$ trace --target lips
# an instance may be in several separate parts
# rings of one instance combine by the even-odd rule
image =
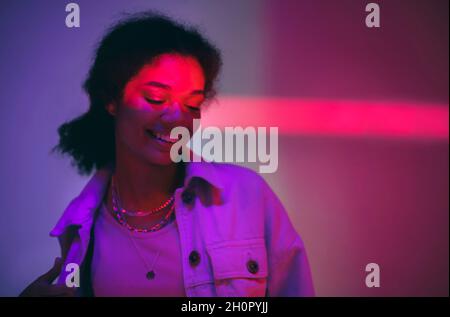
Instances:
[[[170,133],[159,133],[148,129],[146,130],[145,130],[147,135],[152,138],[164,143],[171,144],[173,144],[177,142],[178,140],[170,137]]]

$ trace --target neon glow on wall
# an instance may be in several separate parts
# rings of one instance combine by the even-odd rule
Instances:
[[[272,98],[229,96],[221,96],[218,101],[202,114],[202,125],[223,127],[228,126],[278,126],[280,134],[291,135],[314,135],[348,137],[369,137],[429,140],[449,140],[449,112],[448,105],[440,104],[426,104],[388,101],[384,102],[344,100],[316,100],[296,98]]]

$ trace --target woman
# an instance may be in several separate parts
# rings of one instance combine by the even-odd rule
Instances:
[[[60,141],[56,149],[71,156],[80,173],[96,172],[79,196],[71,202],[50,234],[59,238],[62,254],[50,271],[39,278],[23,292],[23,296],[254,296],[310,296],[314,294],[308,261],[302,241],[292,225],[281,203],[262,178],[250,170],[232,165],[202,162],[192,163],[174,163],[170,156],[170,148],[178,140],[169,137],[173,127],[185,127],[193,134],[193,119],[199,119],[202,109],[215,95],[215,84],[221,65],[221,53],[193,28],[189,28],[160,15],[140,14],[115,25],[101,41],[84,87],[90,98],[89,112],[59,127]],[[77,282],[77,267],[82,278]],[[59,275],[56,286],[51,282]]]

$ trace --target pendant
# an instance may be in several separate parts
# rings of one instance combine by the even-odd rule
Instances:
[[[154,279],[155,278],[155,274],[153,270],[149,272],[146,274],[147,279],[150,280]]]

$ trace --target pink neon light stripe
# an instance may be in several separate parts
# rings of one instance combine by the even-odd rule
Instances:
[[[428,139],[449,140],[449,107],[445,104],[424,104],[404,102],[381,102],[337,100],[321,100],[270,98],[259,98],[226,96],[219,98],[219,103],[213,105],[202,114],[202,126],[217,126],[222,128],[226,126],[278,126],[280,134],[295,135],[319,135],[342,136]]]

